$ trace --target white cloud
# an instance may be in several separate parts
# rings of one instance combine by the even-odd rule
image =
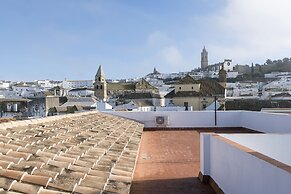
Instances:
[[[146,40],[146,45],[148,56],[144,59],[142,60],[141,65],[146,66],[151,66],[150,69],[154,67],[158,68],[160,71],[165,72],[172,72],[185,70],[185,66],[184,61],[185,63],[183,56],[178,48],[177,44],[174,39],[173,39],[167,34],[160,31],[155,31],[148,35],[147,39]]]
[[[162,60],[167,64],[173,66],[178,66],[183,65],[183,58],[179,50],[174,46],[169,46],[164,48],[163,48],[160,54]]]
[[[213,30],[220,40],[224,40],[225,42],[210,43],[209,47],[215,54],[220,56],[227,55],[227,56],[235,59],[239,62],[249,62],[252,60],[261,60],[262,63],[267,58],[279,58],[291,55],[290,51],[291,49],[291,27],[290,22],[291,14],[290,9],[291,5],[291,1],[287,0],[279,0],[275,1],[271,0],[228,0],[227,6],[219,13],[207,18]]]
[[[172,41],[168,36],[168,35],[159,31],[158,31],[151,33],[148,37],[147,41],[148,45],[153,46],[158,46],[170,44]]]

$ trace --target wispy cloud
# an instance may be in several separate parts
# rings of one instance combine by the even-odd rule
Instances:
[[[164,62],[166,65],[175,66],[175,67],[183,65],[183,59],[182,55],[178,49],[175,46],[171,45],[173,46],[164,47],[161,52],[160,54],[161,58]]]
[[[148,36],[147,42],[149,46],[159,46],[168,45],[172,43],[173,42],[167,34],[159,31],[156,31],[152,33]]]
[[[150,33],[147,38],[145,48],[146,46],[148,51],[148,55],[145,60],[144,58],[141,63],[141,64],[145,66],[151,66],[151,68],[159,66],[158,67],[159,69],[164,72],[171,72],[175,71],[180,70],[182,71],[185,66],[185,61],[182,53],[179,48],[178,43],[177,45],[176,40],[171,37],[166,33],[161,31],[155,31],[151,33]]]
[[[227,6],[220,12],[207,18],[208,25],[211,25],[217,36],[221,36],[220,40],[224,40],[224,42],[221,41],[217,42],[211,42],[209,47],[216,54],[222,56],[224,55],[233,58],[238,62],[250,62],[253,60],[261,60],[262,63],[267,57],[272,58],[290,56],[291,42],[291,26],[289,22],[291,15],[289,9],[291,6],[291,1],[287,0],[279,0],[275,1],[269,0],[228,0]]]

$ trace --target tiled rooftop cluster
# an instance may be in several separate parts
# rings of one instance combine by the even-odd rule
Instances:
[[[129,193],[132,180],[132,176],[143,128],[142,124],[129,120],[118,117],[95,112],[95,113],[59,117],[58,119],[51,118],[37,120],[28,125],[23,122],[19,126],[16,122],[6,129],[0,127],[0,187],[4,192],[9,191],[8,193],[35,193],[42,194],[65,193]],[[9,126],[7,123],[5,127]]]

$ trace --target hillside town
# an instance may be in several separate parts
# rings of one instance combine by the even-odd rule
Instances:
[[[251,110],[260,111],[265,108],[287,108],[291,107],[290,101],[291,97],[291,72],[273,72],[264,74],[264,79],[260,80],[250,79],[238,79],[254,70],[246,65],[234,65],[231,59],[226,59],[221,62],[214,64],[208,64],[208,53],[205,46],[201,53],[201,67],[193,70],[182,72],[166,74],[160,72],[154,67],[153,72],[149,73],[143,77],[135,79],[111,80],[106,77],[106,66],[102,66],[96,67],[97,71],[94,79],[82,80],[36,80],[32,82],[20,81],[12,81],[4,80],[0,81],[0,116],[3,118],[35,118],[86,111],[96,109],[100,111],[188,111],[219,110]]]
[[[287,154],[291,146],[291,38],[290,13],[291,1],[237,0],[212,1],[208,0],[159,1],[75,0],[25,1],[1,0],[0,5],[0,161],[0,193],[17,194],[291,194],[291,154]]]

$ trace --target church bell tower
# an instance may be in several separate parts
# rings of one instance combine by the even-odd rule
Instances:
[[[95,76],[94,91],[94,93],[97,98],[98,99],[102,101],[106,101],[107,99],[107,84],[106,80],[105,75],[102,69],[102,66],[100,65],[97,72]]]
[[[208,53],[205,48],[205,45],[201,53],[201,69],[205,69],[208,65]]]

